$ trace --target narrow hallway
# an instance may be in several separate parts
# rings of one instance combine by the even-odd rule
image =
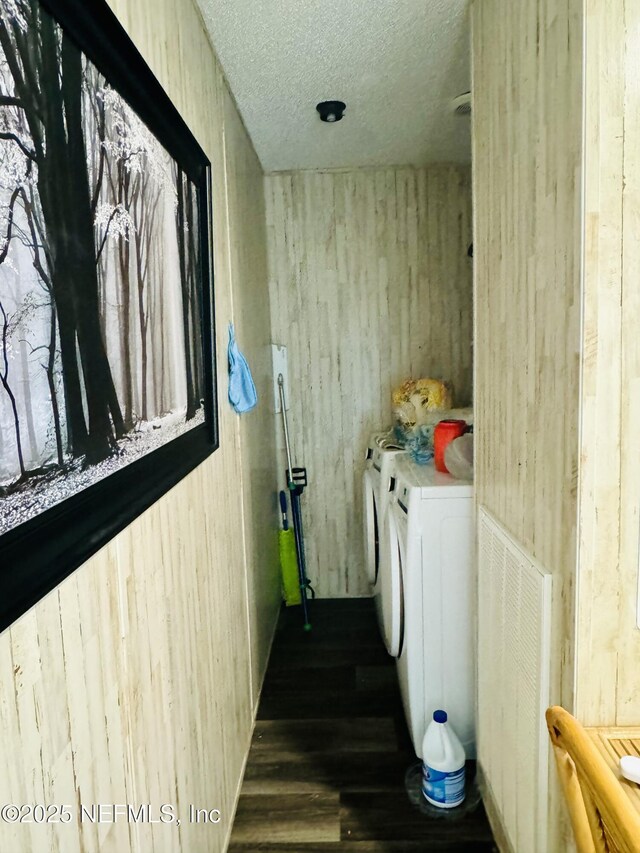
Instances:
[[[491,832],[482,806],[462,820],[430,820],[409,802],[404,786],[405,771],[416,761],[405,724],[393,661],[386,653],[378,633],[372,599],[320,600],[312,604],[312,633],[303,633],[299,607],[282,613],[267,672],[231,840],[230,853],[264,852],[319,853],[334,851],[369,853],[423,851],[487,853],[494,850]]]

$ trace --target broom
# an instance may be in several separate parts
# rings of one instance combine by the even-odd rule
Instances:
[[[293,468],[291,462],[291,454],[288,429],[283,375],[279,373],[278,378],[279,394],[282,414],[287,462],[286,480],[290,494],[297,563],[297,572],[303,616],[303,627],[305,631],[311,631],[311,626],[308,616],[307,592],[315,597],[314,591],[306,575],[306,567],[300,498],[307,484],[307,473],[305,468]]]
[[[287,513],[287,500],[285,491],[280,491],[279,495],[282,517],[282,528],[279,532],[279,547],[283,596],[286,606],[299,605],[301,601],[301,593],[298,575],[298,568],[294,530],[289,528]]]

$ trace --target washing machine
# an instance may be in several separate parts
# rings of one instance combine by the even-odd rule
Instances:
[[[400,630],[397,603],[400,597],[400,589],[397,583],[397,577],[391,577],[388,539],[387,510],[389,499],[389,487],[396,459],[405,454],[394,442],[390,432],[380,432],[372,435],[368,443],[363,480],[365,559],[367,577],[372,589],[380,631],[388,652],[393,656],[398,655]]]
[[[422,739],[434,710],[444,709],[469,758],[475,757],[475,588],[473,514],[473,486],[436,471],[433,465],[419,466],[406,455],[396,460],[391,486],[387,516],[389,553],[392,584],[401,587],[401,600],[395,603],[399,625],[399,652],[396,663],[403,705],[413,745],[417,755],[422,758]]]

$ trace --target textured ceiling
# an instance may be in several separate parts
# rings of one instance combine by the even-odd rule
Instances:
[[[469,119],[453,115],[450,100],[470,88],[469,53],[469,20],[466,0],[198,0],[217,52],[265,171],[372,165],[424,164],[431,162],[470,162]],[[348,104],[343,121],[333,124],[321,123],[315,108],[316,102],[336,98]]]

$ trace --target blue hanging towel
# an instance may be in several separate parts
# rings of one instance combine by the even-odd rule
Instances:
[[[228,354],[229,381],[228,396],[229,402],[237,413],[242,414],[251,410],[257,405],[257,393],[248,364],[244,356],[239,350],[236,343],[233,324],[230,323],[228,329],[229,333]]]

